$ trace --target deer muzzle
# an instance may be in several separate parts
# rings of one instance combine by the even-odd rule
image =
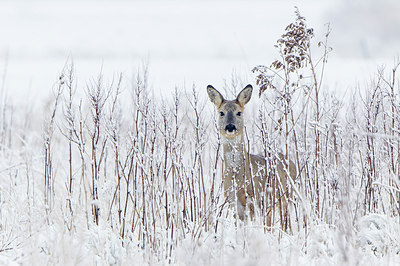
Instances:
[[[228,124],[227,126],[226,124],[225,131],[226,131],[230,133],[234,133],[232,132],[236,131],[236,126],[232,124]]]

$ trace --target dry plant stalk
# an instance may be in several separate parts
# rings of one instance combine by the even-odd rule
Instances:
[[[292,153],[295,159],[297,171],[299,176],[297,184],[290,184],[296,192],[297,197],[309,200],[315,206],[314,211],[317,216],[322,219],[324,210],[322,206],[326,201],[326,193],[327,187],[326,178],[323,172],[322,143],[321,134],[327,136],[329,132],[322,132],[321,121],[323,115],[321,109],[320,91],[326,62],[331,49],[328,45],[328,39],[330,31],[329,25],[326,33],[324,42],[319,42],[317,46],[322,47],[322,54],[315,64],[312,54],[314,32],[312,28],[307,27],[306,20],[296,8],[295,12],[296,20],[287,26],[284,33],[275,46],[278,50],[280,58],[272,62],[271,66],[257,66],[252,71],[257,73],[256,82],[260,88],[259,95],[266,93],[267,89],[271,89],[275,96],[275,101],[267,100],[274,109],[272,115],[260,116],[264,120],[268,117],[273,119],[276,131],[272,133],[281,136],[282,149],[286,163]],[[306,159],[302,155],[311,148],[315,151],[312,158]],[[305,230],[307,230],[307,221],[309,214],[303,213]],[[261,126],[263,139],[266,135],[265,126]],[[312,114],[313,118],[310,122],[308,113]],[[296,210],[300,210],[295,202]],[[268,155],[265,150],[263,155]],[[304,205],[302,209],[308,209]],[[304,99],[301,104],[300,98]],[[310,137],[314,138],[312,143]]]

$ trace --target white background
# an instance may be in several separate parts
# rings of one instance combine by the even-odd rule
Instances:
[[[343,92],[369,80],[380,66],[392,67],[395,58],[399,55],[400,39],[400,5],[398,1],[319,1],[315,0],[299,1],[280,0],[258,1],[174,1],[0,1],[0,73],[3,77],[1,83],[9,95],[15,96],[15,101],[26,97],[35,99],[48,96],[67,59],[71,57],[75,64],[79,85],[82,89],[91,77],[95,77],[103,68],[103,74],[110,77],[121,72],[130,79],[143,62],[149,63],[150,84],[155,93],[174,90],[175,86],[190,88],[194,83],[200,89],[211,83],[217,88],[235,72],[247,83],[254,83],[254,77],[250,70],[257,64],[269,64],[278,56],[273,46],[288,24],[294,20],[294,6],[298,6],[302,14],[307,18],[308,26],[315,28],[316,40],[322,39],[326,23],[330,22],[332,30],[330,41],[333,51],[330,57],[324,83],[329,89]]]

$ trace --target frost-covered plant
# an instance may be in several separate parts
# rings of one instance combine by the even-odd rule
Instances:
[[[323,158],[321,134],[330,136],[329,131],[333,128],[328,128],[328,132],[323,132],[321,119],[322,115],[320,95],[323,74],[328,55],[331,50],[328,46],[329,26],[326,33],[324,42],[319,42],[317,46],[323,46],[323,51],[320,58],[315,59],[312,54],[314,33],[312,28],[307,27],[306,20],[296,8],[295,13],[297,19],[286,27],[285,32],[277,42],[276,46],[280,58],[272,62],[271,66],[257,66],[252,71],[257,73],[256,82],[260,88],[260,96],[269,89],[272,91],[272,101],[270,96],[263,98],[272,108],[269,115],[273,122],[272,127],[278,130],[272,134],[280,135],[281,146],[286,158],[292,157],[296,162],[299,175],[297,181],[298,190],[295,188],[298,197],[311,202],[315,206],[313,215],[322,216],[323,209],[321,208],[322,202],[326,202],[326,199],[320,199],[321,195],[325,194],[326,177],[322,168]],[[296,214],[304,217],[304,225],[307,229],[307,217],[311,213]],[[296,210],[307,209],[303,206],[297,206]]]
[[[323,90],[323,73],[330,49],[328,45],[329,28],[324,42],[315,43],[314,31],[307,26],[305,18],[296,10],[296,20],[287,27],[277,44],[278,58],[269,66],[257,66],[255,70],[263,101],[252,126],[246,125],[246,144],[248,148],[264,155],[270,179],[275,175],[277,162],[275,154],[281,151],[296,163],[298,178],[289,184],[294,190],[293,208],[287,217],[276,216],[272,230],[267,230],[266,208],[260,209],[255,220],[244,223],[234,218],[227,208],[222,186],[221,137],[216,129],[216,116],[207,110],[205,88],[192,87],[188,94],[176,88],[172,98],[159,100],[149,87],[147,68],[143,68],[130,85],[127,78],[119,76],[108,83],[106,76],[89,82],[87,87],[78,85],[73,64],[68,64],[60,75],[50,104],[46,104],[44,117],[32,112],[30,117],[25,116],[1,93],[0,125],[0,263],[43,264],[141,264],[246,264],[352,264],[373,263],[398,264],[399,236],[400,109],[399,102],[398,63],[391,71],[379,70],[376,81],[354,94],[350,102]],[[34,115],[45,121],[43,128],[24,122],[34,120]],[[240,77],[234,77],[227,90],[240,87]],[[288,219],[294,231],[288,233],[282,230]]]

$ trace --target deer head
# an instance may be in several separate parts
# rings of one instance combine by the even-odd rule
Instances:
[[[228,139],[231,139],[238,136],[242,136],[243,132],[243,124],[244,126],[243,117],[244,105],[248,103],[251,97],[253,89],[251,85],[247,85],[238,95],[236,99],[232,100],[225,100],[221,93],[212,86],[210,84],[207,88],[208,95],[210,99],[216,106],[218,111],[219,119],[218,123],[220,132],[222,136]]]

